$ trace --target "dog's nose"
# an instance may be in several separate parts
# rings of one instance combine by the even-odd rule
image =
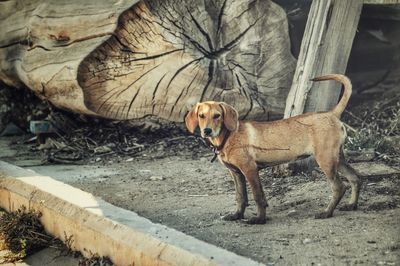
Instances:
[[[212,133],[212,129],[210,128],[206,128],[203,130],[205,135],[208,136]]]

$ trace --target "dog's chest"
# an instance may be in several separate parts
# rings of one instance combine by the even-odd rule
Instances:
[[[238,167],[233,164],[230,163],[222,160],[220,160],[223,165],[224,165],[230,170],[236,173],[241,173],[241,172]]]

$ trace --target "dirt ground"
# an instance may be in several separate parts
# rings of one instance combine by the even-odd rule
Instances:
[[[269,219],[265,225],[248,225],[243,222],[228,222],[221,220],[221,216],[235,209],[234,185],[225,167],[216,162],[211,164],[212,152],[204,147],[194,151],[186,147],[187,136],[164,140],[174,144],[169,148],[175,151],[172,155],[162,156],[163,145],[137,157],[115,155],[101,156],[91,159],[83,164],[67,165],[42,164],[42,152],[29,150],[23,142],[27,137],[22,136],[17,138],[1,138],[0,159],[56,178],[95,195],[117,206],[134,211],[154,222],[172,227],[195,237],[268,265],[400,265],[400,175],[363,178],[359,210],[352,212],[335,211],[333,218],[322,220],[314,220],[314,214],[326,206],[330,197],[330,189],[324,176],[319,173],[286,177],[275,177],[267,170],[261,171],[262,182],[266,193],[269,205],[267,213]],[[256,213],[253,200],[246,211],[246,218]],[[348,199],[348,192],[342,203]]]
[[[46,143],[48,150],[39,150],[36,141],[29,141],[32,135],[0,137],[0,159],[57,179],[89,192],[117,206],[134,211],[154,222],[169,226],[205,241],[268,265],[400,265],[400,121],[399,80],[397,75],[393,81],[381,84],[393,89],[386,89],[384,94],[373,92],[353,96],[343,116],[348,132],[346,150],[361,151],[361,156],[354,154],[350,158],[354,166],[362,175],[362,185],[358,210],[351,212],[335,211],[334,217],[323,220],[314,220],[314,214],[326,207],[331,195],[326,179],[320,172],[316,171],[309,175],[275,176],[268,170],[262,170],[260,174],[269,206],[267,210],[268,222],[263,225],[248,225],[244,222],[229,222],[221,220],[221,216],[235,209],[235,195],[233,182],[226,168],[217,162],[211,163],[212,151],[197,137],[187,135],[184,130],[172,125],[165,125],[154,131],[148,128],[157,128],[157,124],[136,123],[135,129],[94,119],[52,113],[51,121],[64,130],[61,135],[54,136],[55,143]],[[248,218],[256,213],[254,201],[250,200],[245,216]],[[397,167],[397,174],[388,174],[386,166]],[[348,190],[340,205],[345,203],[349,197]]]

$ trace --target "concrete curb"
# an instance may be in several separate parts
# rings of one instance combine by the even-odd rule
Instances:
[[[0,161],[0,206],[8,211],[16,210],[23,205],[31,209],[39,210],[42,214],[41,220],[47,232],[63,240],[67,237],[73,236],[73,248],[80,251],[85,255],[89,256],[96,253],[101,256],[108,256],[117,265],[243,265],[249,266],[261,264],[223,249],[204,242],[162,225],[153,223],[149,220],[139,216],[135,213],[112,205],[100,199],[96,198],[91,194],[70,186],[46,176],[42,176],[30,170],[26,170],[4,162]]]

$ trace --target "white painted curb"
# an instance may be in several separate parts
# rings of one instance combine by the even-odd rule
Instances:
[[[74,240],[72,248],[81,251],[84,255],[89,256],[96,253],[101,256],[108,256],[117,265],[209,265],[250,266],[262,264],[199,240],[175,230],[162,225],[153,223],[149,220],[139,216],[135,213],[115,206],[95,197],[91,194],[70,186],[46,176],[42,176],[30,170],[26,170],[4,162],[0,161],[0,207],[8,211],[16,210],[23,205],[31,209],[39,210],[42,214],[41,220],[47,232],[63,240],[72,235]]]

